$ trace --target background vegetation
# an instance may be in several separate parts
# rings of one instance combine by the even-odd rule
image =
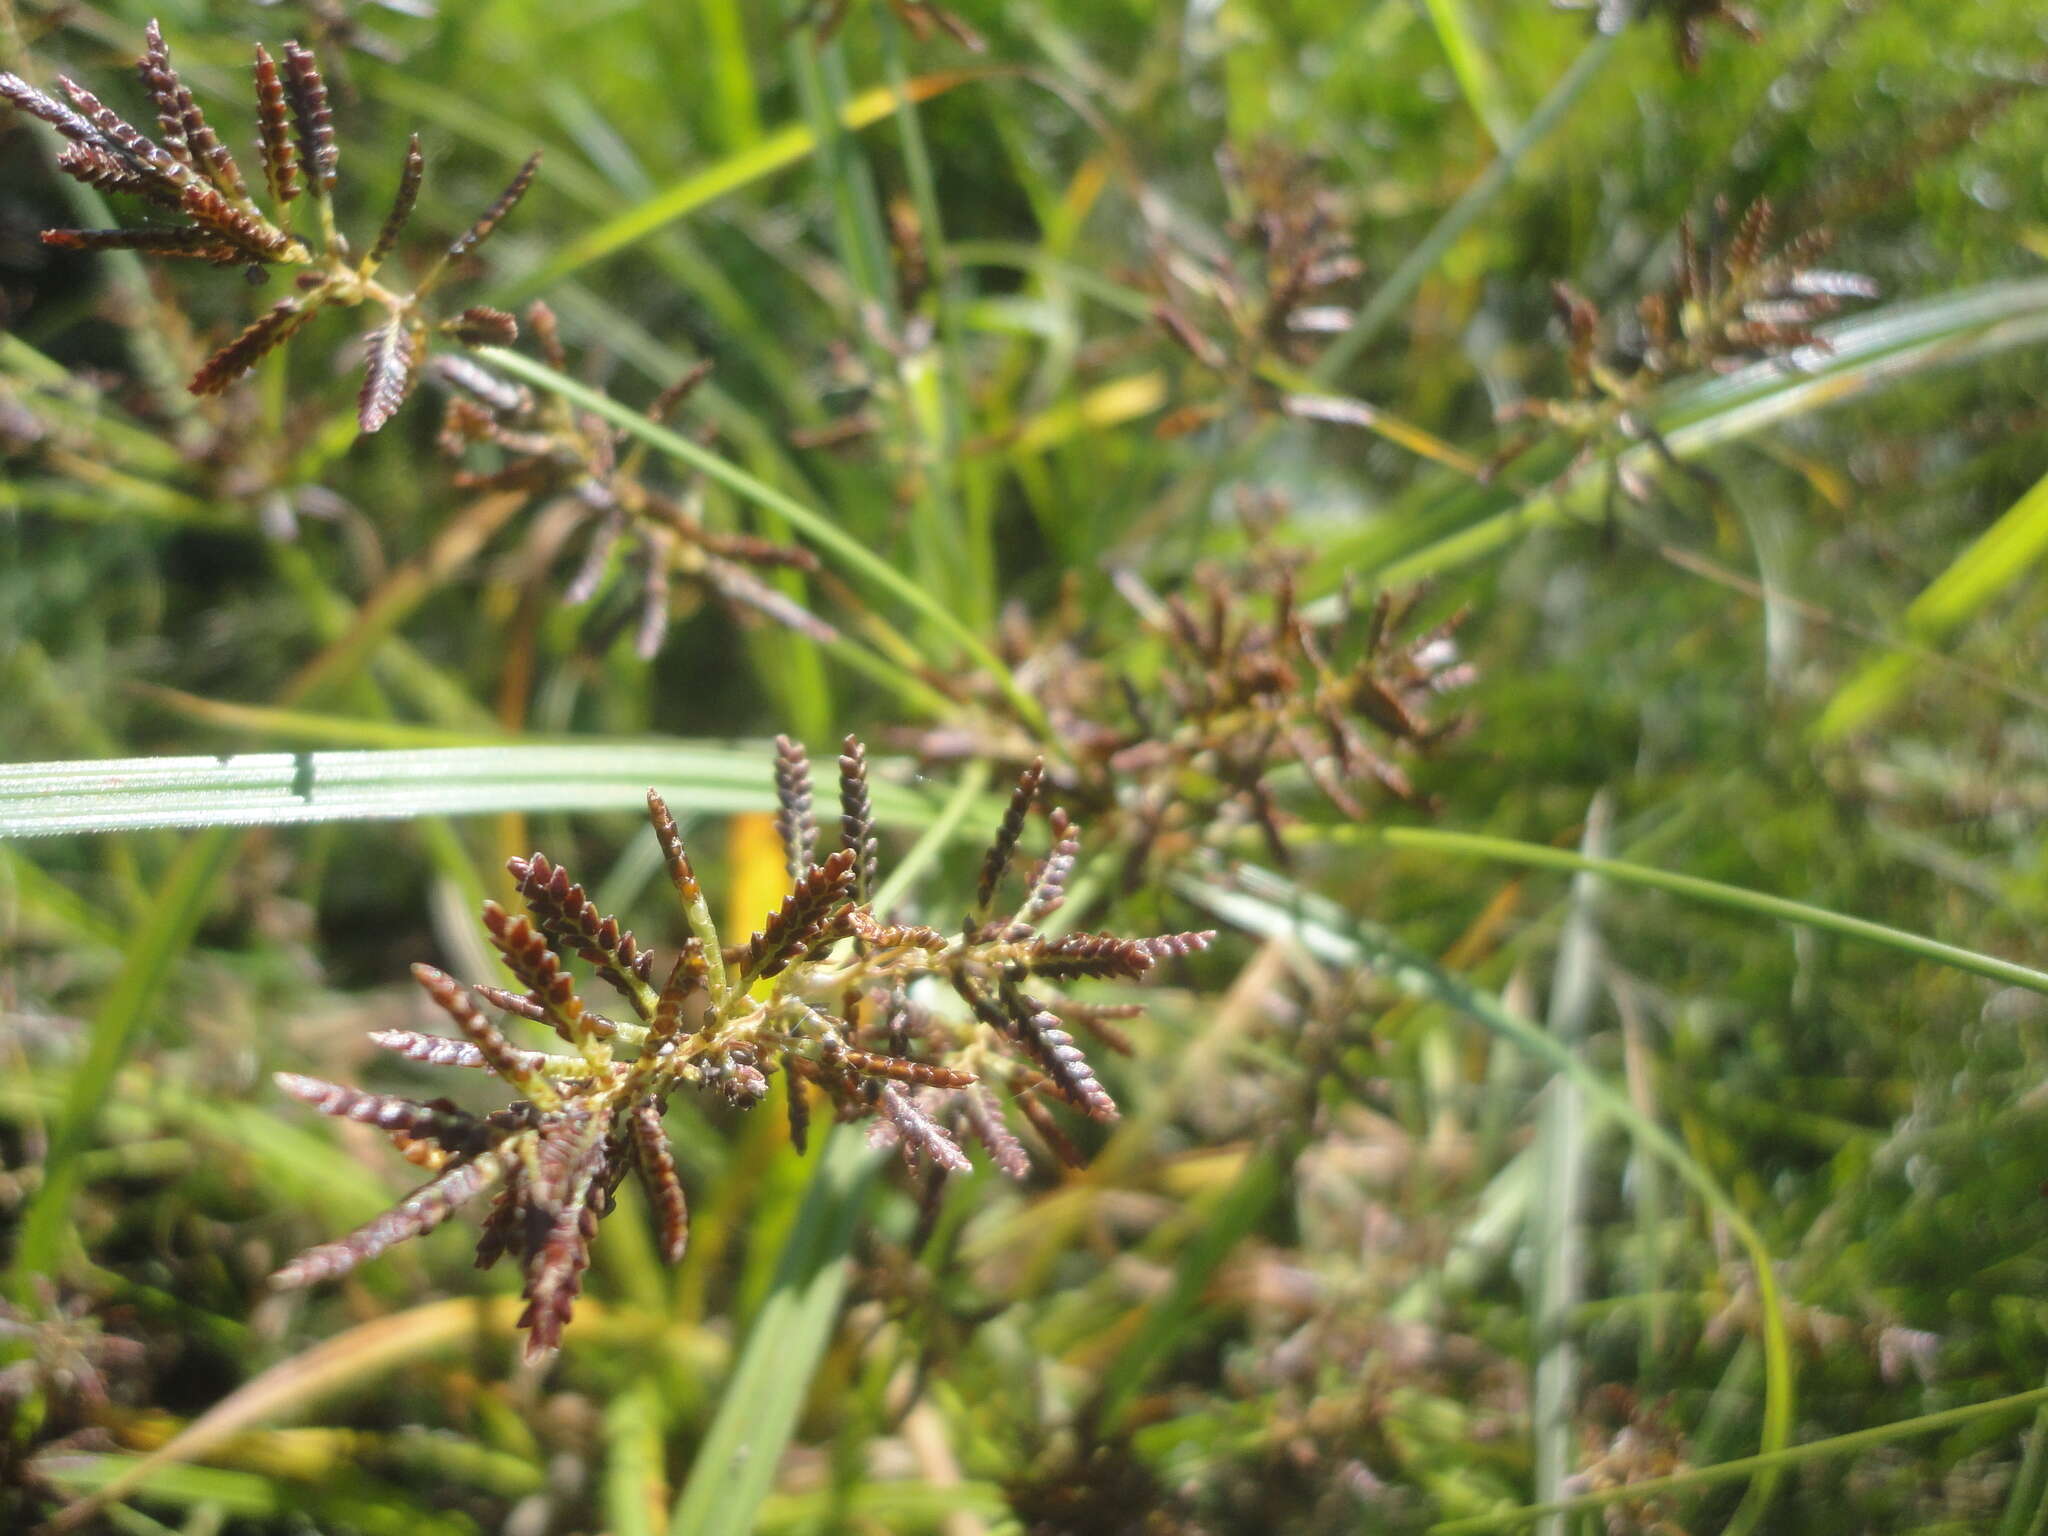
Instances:
[[[2044,421],[2048,421],[2048,33],[2026,0],[1769,0],[1752,43],[1697,0],[1665,0],[1634,26],[1518,0],[959,2],[984,51],[877,0],[807,24],[740,2],[0,4],[0,63],[43,84],[60,69],[140,112],[128,68],[152,13],[225,137],[245,142],[250,43],[312,42],[338,83],[344,228],[374,228],[413,130],[427,150],[419,226],[457,233],[535,147],[542,173],[468,279],[463,302],[554,306],[575,378],[635,411],[700,357],[717,367],[649,463],[700,494],[705,523],[811,546],[822,570],[780,578],[838,637],[752,620],[686,581],[652,661],[635,650],[636,583],[566,601],[578,551],[546,509],[454,485],[428,387],[375,437],[358,435],[345,325],[323,321],[217,401],[187,397],[180,381],[266,302],[231,274],[46,249],[38,229],[89,222],[27,118],[0,122],[0,751],[0,1020],[0,1221],[12,1235],[0,1363],[0,1524],[21,1528],[118,1481],[79,1525],[120,1531],[1465,1531],[2048,1530],[2047,1012],[2038,935],[2048,907]],[[1069,1120],[1087,1168],[957,1181],[930,1229],[848,1130],[799,1160],[780,1120],[679,1102],[669,1117],[697,1220],[688,1257],[665,1272],[637,1209],[609,1222],[565,1353],[542,1373],[515,1365],[511,1276],[475,1276],[446,1232],[308,1295],[265,1291],[280,1261],[389,1204],[410,1172],[362,1128],[321,1122],[270,1084],[276,1068],[412,1090],[363,1033],[418,1022],[408,962],[490,974],[471,914],[511,856],[544,846],[652,937],[678,937],[633,800],[652,781],[685,811],[707,889],[748,928],[780,894],[765,737],[870,740],[891,861],[931,859],[910,908],[948,922],[973,877],[948,821],[1032,733],[998,687],[999,655],[1039,699],[1083,659],[1156,699],[1167,647],[1146,606],[1255,549],[1297,551],[1303,600],[1426,582],[1425,623],[1464,609],[1465,728],[1400,762],[1421,799],[1378,795],[1353,819],[1285,769],[1286,869],[1253,825],[1099,877],[1090,926],[1223,929],[1217,948],[1152,982],[1131,1055],[1099,1064],[1126,1114],[1109,1130]],[[1720,233],[1759,195],[1882,293],[1831,324],[1832,351],[1664,383],[1637,412],[1655,434],[1553,430],[1495,475],[1513,401],[1570,394],[1553,279],[1620,315],[1666,279],[1684,215]],[[1321,300],[1356,312],[1347,331],[1209,366],[1155,317],[1162,296],[1220,335],[1192,273],[1263,283],[1240,166],[1289,163],[1280,207],[1325,196],[1365,270]],[[1351,402],[1302,421],[1274,409],[1288,391]]]

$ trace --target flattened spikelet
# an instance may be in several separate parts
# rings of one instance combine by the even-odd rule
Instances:
[[[358,419],[362,432],[373,433],[382,428],[403,404],[413,385],[418,351],[417,337],[410,325],[398,317],[367,334],[364,379],[358,398]]]
[[[309,188],[316,197],[331,196],[338,169],[338,153],[333,124],[333,112],[326,85],[313,54],[296,42],[284,44],[284,95],[290,106],[299,162],[305,169]]]
[[[518,325],[516,319],[505,311],[479,305],[466,308],[450,321],[444,322],[442,330],[467,346],[509,346],[518,340]]]
[[[297,300],[288,298],[280,301],[207,360],[188,383],[189,392],[203,396],[220,393],[249,370],[264,356],[287,340],[311,318],[312,312],[303,308]]]
[[[657,1104],[649,1102],[636,1106],[630,1121],[637,1169],[658,1221],[662,1257],[670,1264],[679,1263],[686,1251],[689,1235],[689,1219],[687,1201]]]
[[[392,252],[415,207],[423,176],[424,161],[419,138],[416,133],[411,135],[393,203],[363,263],[364,271],[374,271]]]
[[[778,805],[776,827],[785,851],[785,868],[792,883],[801,879],[813,865],[818,829],[813,810],[813,793],[809,762],[803,746],[786,736],[777,736],[775,773]]]
[[[855,855],[852,849],[840,849],[806,872],[748,945],[743,970],[748,979],[771,979],[804,953],[826,932],[844,903],[852,899]]]
[[[1020,775],[999,828],[984,857],[976,895],[976,912],[985,916],[992,904],[997,887],[1008,869],[1044,775],[1043,758],[1034,758]]]
[[[541,159],[541,151],[535,151],[522,166],[498,198],[483,215],[450,245],[447,254],[450,260],[459,259],[471,253],[487,239],[524,196],[534,177]]]
[[[404,1240],[423,1235],[444,1222],[502,1171],[501,1159],[494,1154],[487,1154],[446,1169],[404,1198],[399,1204],[338,1241],[311,1248],[275,1272],[270,1283],[281,1290],[335,1279]]]
[[[300,193],[297,155],[290,132],[290,110],[282,77],[268,51],[260,43],[255,46],[253,70],[257,100],[257,118],[261,156],[272,199],[281,205],[294,201]]]

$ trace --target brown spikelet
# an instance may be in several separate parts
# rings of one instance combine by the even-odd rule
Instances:
[[[1155,961],[1184,957],[1205,951],[1216,939],[1215,929],[1164,934],[1137,941]]]
[[[503,1154],[493,1151],[447,1168],[396,1205],[340,1240],[308,1249],[272,1275],[270,1284],[283,1290],[337,1278],[400,1242],[427,1233],[443,1223],[503,1170]]]
[[[190,165],[231,200],[246,201],[248,191],[240,170],[227,148],[207,122],[187,86],[178,77],[157,23],[153,19],[145,28],[145,50],[137,69],[157,111],[160,132],[167,150]]]
[[[1049,816],[1054,843],[1046,858],[1036,873],[1027,899],[1019,914],[1020,921],[1029,925],[1038,925],[1064,904],[1067,885],[1079,855],[1079,832],[1064,810],[1056,807]]]
[[[1031,1089],[1022,1089],[1011,1099],[1022,1115],[1058,1161],[1067,1166],[1078,1168],[1085,1164],[1086,1158],[1066,1134],[1041,1098]]]
[[[255,46],[253,68],[256,91],[260,154],[272,199],[281,205],[294,201],[300,192],[297,155],[290,133],[290,114],[283,78],[267,50],[260,43]]]
[[[834,644],[840,637],[839,629],[811,612],[785,593],[767,584],[737,565],[706,552],[701,575],[730,604],[741,610],[750,610],[823,644]]]
[[[650,788],[648,795],[651,822],[663,851],[671,882],[686,907],[700,905],[703,901],[703,895],[675,822],[664,800]]]
[[[225,240],[242,248],[252,260],[260,262],[304,260],[304,250],[289,237],[260,218],[232,204],[217,188],[203,181],[190,180],[180,187],[180,209],[196,223],[214,231]]]
[[[510,313],[490,307],[478,305],[466,308],[452,319],[442,323],[441,330],[466,346],[509,346],[518,339],[518,323]]]
[[[484,214],[450,245],[447,254],[448,260],[457,260],[471,253],[487,239],[524,196],[536,174],[542,153],[535,151],[522,166],[498,198]]]
[[[870,1081],[864,1088],[885,1122],[897,1134],[907,1160],[914,1166],[918,1155],[922,1155],[934,1168],[948,1172],[969,1172],[972,1164],[952,1137],[911,1098],[893,1083]]]
[[[1106,1121],[1118,1118],[1117,1106],[1096,1078],[1091,1067],[1058,1018],[1037,999],[1010,984],[1004,984],[1003,1001],[1018,1040],[1030,1051],[1059,1095],[1091,1118]]]
[[[818,829],[813,810],[814,801],[809,761],[803,746],[786,736],[778,735],[776,742],[775,780],[779,807],[775,824],[785,851],[785,867],[792,883],[801,879],[813,865]]]
[[[888,1055],[881,1055],[845,1046],[840,1057],[846,1066],[862,1074],[923,1086],[951,1089],[964,1088],[978,1081],[974,1072]]]
[[[374,272],[390,254],[415,208],[422,181],[424,163],[419,138],[416,133],[410,136],[406,155],[392,206],[362,264],[363,272]]]
[[[298,1074],[279,1072],[272,1077],[279,1088],[324,1114],[366,1124],[416,1140],[427,1140],[452,1153],[476,1153],[485,1150],[493,1138],[489,1125],[462,1111],[388,1095],[376,1094]]]
[[[1033,975],[1056,979],[1124,977],[1133,979],[1143,975],[1156,961],[1143,940],[1075,931],[1051,940],[1037,940],[1024,961]]]
[[[559,960],[526,916],[512,916],[494,902],[487,901],[483,907],[483,920],[487,933],[543,1018],[564,1040],[575,1042],[583,1038],[588,1029],[583,1004],[575,989],[574,978],[562,970]]]
[[[507,1252],[522,1235],[529,1209],[526,1198],[523,1171],[516,1162],[507,1167],[503,1184],[482,1221],[474,1261],[477,1269],[489,1269]]]
[[[171,155],[109,109],[95,94],[60,74],[57,81],[86,121],[97,141],[126,155],[142,173],[181,191],[199,182],[191,169]]]
[[[872,897],[877,870],[878,844],[869,788],[865,745],[855,736],[849,735],[844,739],[839,760],[841,819],[841,849],[855,855],[853,899],[864,903]]]
[[[1008,869],[1044,775],[1043,758],[1034,758],[1020,775],[999,828],[984,857],[976,895],[976,913],[985,916],[989,910],[998,886]]]
[[[375,433],[389,421],[406,399],[414,382],[419,340],[405,319],[395,317],[366,335],[365,375],[358,399],[358,421],[363,433]]]
[[[515,858],[507,862],[536,926],[557,951],[573,952],[596,968],[601,977],[632,1004],[644,1019],[652,1013],[653,989],[649,977],[653,955],[642,950],[632,933],[622,930],[616,919],[599,913],[580,884],[573,883],[566,872],[537,853],[529,859]]]
[[[712,372],[714,365],[710,359],[703,359],[696,363],[659,392],[646,409],[647,418],[657,423],[665,422],[695,391]]]
[[[184,117],[178,98],[180,83],[170,63],[167,49],[157,22],[153,19],[145,27],[145,50],[137,62],[137,70],[144,88],[156,110],[160,141],[168,152],[187,166],[193,165],[193,151],[187,140]]]
[[[866,908],[856,906],[848,909],[845,922],[852,933],[865,944],[875,948],[913,947],[935,952],[945,949],[949,942],[945,935],[928,926],[907,924],[884,924],[876,921]]]
[[[985,1085],[977,1083],[957,1100],[961,1120],[987,1150],[998,1169],[1008,1177],[1021,1180],[1029,1174],[1029,1158],[1022,1145],[1006,1123],[1000,1101]]]
[[[0,72],[0,96],[18,109],[48,124],[74,143],[118,153],[118,148],[85,119],[58,101],[11,72]]]
[[[304,167],[309,190],[315,197],[330,197],[336,181],[338,153],[333,124],[333,112],[327,88],[312,52],[294,41],[283,45],[284,93],[290,105],[294,135],[300,163]]]
[[[189,392],[202,396],[220,394],[264,356],[287,340],[309,320],[314,311],[302,308],[297,300],[288,298],[280,301],[207,360],[188,383]]]
[[[95,143],[69,143],[59,152],[57,163],[59,169],[76,180],[105,192],[136,196],[162,207],[182,209],[182,200],[176,192],[137,170],[129,158]],[[45,232],[45,243],[69,243],[49,240],[49,232]]]
[[[851,849],[840,849],[805,873],[748,944],[742,971],[747,980],[771,978],[809,950],[829,929],[844,903],[853,899],[855,854]]]
[[[166,257],[203,260],[226,266],[249,260],[246,249],[222,239],[214,230],[183,227],[170,228],[142,227],[129,229],[52,229],[41,231],[41,243],[60,248],[89,251],[110,250],[133,250]]]
[[[432,1000],[448,1014],[498,1077],[544,1110],[559,1108],[560,1096],[532,1061],[532,1053],[516,1051],[497,1028],[478,1010],[458,983],[434,967],[416,963],[411,972]]]
[[[686,1251],[689,1234],[689,1217],[686,1197],[657,1105],[651,1101],[636,1105],[630,1121],[636,1166],[658,1222],[661,1254],[669,1264],[679,1263]]]
[[[489,1069],[489,1064],[477,1047],[467,1042],[408,1030],[380,1030],[371,1032],[368,1037],[373,1044],[422,1065]],[[547,1058],[539,1052],[522,1052],[531,1071],[541,1071]]]
[[[552,1221],[536,1248],[528,1256],[524,1294],[529,1302],[519,1322],[529,1331],[522,1355],[528,1363],[537,1363],[558,1348],[589,1264],[589,1250],[608,1191],[602,1179],[608,1161],[609,1107],[600,1106],[580,1131],[562,1136],[551,1149],[557,1154],[553,1160],[542,1158],[540,1166],[560,1180],[558,1188],[535,1191],[535,1201],[545,1211],[553,1203]]]

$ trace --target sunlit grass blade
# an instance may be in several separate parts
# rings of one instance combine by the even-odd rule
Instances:
[[[1477,1536],[1481,1533],[1521,1529],[1549,1515],[1571,1515],[1590,1512],[1618,1502],[1655,1499],[1732,1480],[1777,1475],[1794,1466],[1857,1454],[1898,1441],[1958,1428],[2048,1403],[2048,1386],[1976,1404],[1967,1405],[1668,1476],[1630,1482],[1545,1505],[1529,1505],[1478,1516],[1440,1522],[1429,1527],[1426,1536]]]
[[[881,1156],[857,1132],[842,1127],[826,1140],[767,1299],[754,1322],[669,1523],[671,1536],[745,1536],[754,1530],[755,1513],[769,1492],[816,1367],[833,1332],[845,1288],[854,1228]]]
[[[657,785],[675,809],[719,813],[776,808],[769,753],[755,748],[590,740],[571,745],[526,745],[398,751],[259,753],[227,757],[170,757],[0,766],[0,838],[155,827],[256,826],[541,810],[590,811],[644,809],[646,788]],[[884,823],[922,825],[934,814],[934,801],[882,779],[874,785],[875,812]]]
[[[1915,598],[1905,612],[1903,630],[1913,639],[1928,643],[1943,638],[2036,566],[2048,550],[2048,476],[2043,477]],[[1900,652],[1875,659],[1839,688],[1813,729],[1822,740],[1838,739],[1858,729],[1891,704],[1908,685],[1916,668],[1916,658]]]
[[[607,1452],[604,1483],[606,1516],[612,1536],[660,1536],[669,1503],[662,1445],[663,1412],[660,1391],[653,1380],[642,1377],[617,1394],[606,1407],[604,1425]]]
[[[1547,1084],[1536,1146],[1544,1199],[1534,1207],[1532,1229],[1536,1279],[1531,1313],[1537,1353],[1530,1386],[1536,1496],[1539,1502],[1558,1497],[1575,1461],[1579,1352],[1569,1327],[1582,1295],[1585,1266],[1585,1176],[1592,1134],[1577,1083],[1559,1073]],[[1597,915],[1599,877],[1583,871],[1573,878],[1571,903],[1554,970],[1546,1023],[1550,1035],[1568,1050],[1581,1051],[1599,990],[1601,961]],[[1581,846],[1593,858],[1604,852],[1609,811],[1605,797],[1595,797]],[[1562,1522],[1547,1525],[1548,1536],[1562,1536]]]
[[[1316,829],[1312,836],[1350,844],[1382,843],[1389,846],[1577,873],[1583,871],[1755,916],[1789,922],[1873,944],[2011,985],[2048,995],[2048,972],[1825,908],[1729,884],[1631,862],[1590,856],[1540,844],[1438,828],[1348,826]]]
[[[789,124],[757,138],[745,148],[691,174],[570,241],[540,267],[496,291],[492,302],[510,307],[543,292],[572,273],[628,247],[657,230],[718,199],[808,158],[817,148],[816,136],[806,124]],[[860,93],[846,104],[841,121],[847,130],[857,132],[889,117],[897,110],[897,94],[886,86]],[[928,74],[909,81],[909,93],[914,101],[928,100],[989,73],[985,69]]]
[[[2035,343],[2048,336],[2048,278],[1985,285],[1927,300],[1895,304],[1821,328],[1830,349],[1792,368],[1781,362],[1757,364],[1727,376],[1681,386],[1656,405],[1653,421],[1673,459],[1684,463],[1778,425],[1932,371]],[[1432,480],[1361,530],[1323,543],[1310,585],[1317,591],[1333,590],[1348,574],[1368,573],[1381,585],[1397,585],[1426,579],[1504,548],[1528,531],[1595,515],[1608,465],[1604,459],[1569,474],[1568,456],[1532,456],[1531,467],[1514,466],[1489,487]],[[1654,480],[1666,465],[1659,449],[1645,442],[1622,451],[1617,461]],[[1533,473],[1559,476],[1555,483],[1519,490],[1511,483]]]

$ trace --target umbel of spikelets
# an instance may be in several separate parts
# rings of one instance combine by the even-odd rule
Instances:
[[[57,81],[69,105],[11,73],[0,72],[0,98],[54,128],[67,142],[56,163],[67,175],[104,192],[136,198],[149,209],[150,221],[116,229],[46,229],[44,243],[76,250],[123,249],[244,268],[259,279],[271,267],[297,271],[293,294],[279,300],[204,363],[188,384],[194,394],[219,394],[326,307],[370,307],[380,321],[361,336],[365,369],[357,413],[364,432],[379,430],[411,392],[423,356],[436,341],[465,345],[506,344],[517,338],[516,322],[504,312],[477,305],[438,319],[429,315],[423,301],[448,271],[476,250],[524,195],[538,167],[538,153],[528,159],[492,206],[430,263],[409,292],[394,289],[378,278],[416,206],[425,162],[417,135],[411,139],[388,215],[360,258],[336,228],[333,201],[340,163],[329,91],[312,51],[291,41],[276,59],[261,44],[255,48],[256,147],[270,209],[259,204],[233,155],[215,132],[177,71],[157,23],[150,22],[136,69],[155,115],[156,139],[137,129],[90,91],[64,76]],[[295,229],[297,210],[310,204],[314,230]]]
[[[1023,873],[1021,901],[1003,906],[1045,774],[1037,762],[1024,771],[983,861],[972,906],[955,932],[892,920],[873,909],[878,845],[862,744],[849,736],[839,759],[838,845],[821,850],[808,757],[796,743],[780,738],[775,769],[789,890],[744,943],[723,944],[670,811],[651,789],[647,801],[688,936],[676,952],[660,956],[591,902],[583,887],[541,853],[510,861],[523,912],[485,903],[482,921],[512,983],[464,986],[432,966],[414,966],[415,978],[456,1029],[452,1037],[389,1029],[372,1036],[378,1045],[421,1064],[491,1071],[511,1092],[511,1102],[489,1115],[280,1073],[278,1086],[322,1112],[378,1127],[430,1177],[395,1206],[345,1238],[305,1251],[273,1277],[281,1287],[331,1280],[488,1194],[476,1256],[481,1267],[510,1256],[524,1275],[526,1357],[540,1360],[560,1345],[599,1225],[629,1173],[644,1183],[668,1261],[680,1260],[688,1241],[688,1202],[662,1122],[671,1096],[685,1089],[747,1109],[767,1098],[772,1074],[788,1073],[791,1137],[804,1147],[814,1093],[842,1120],[861,1119],[912,1168],[938,1175],[970,1167],[962,1138],[981,1144],[1002,1171],[1021,1178],[1029,1162],[1009,1112],[1062,1159],[1076,1155],[1047,1103],[1102,1121],[1118,1113],[1073,1030],[1128,1050],[1112,1021],[1136,1012],[1129,1004],[1087,1005],[1061,995],[1068,982],[1136,978],[1209,945],[1209,931],[1142,938],[1043,931],[1062,904],[1078,851],[1078,829],[1055,808],[1050,852]],[[595,976],[618,1001],[593,1007],[573,966]],[[506,1025],[554,1038],[547,1052],[512,1043]]]
[[[816,558],[800,546],[751,534],[714,529],[702,520],[702,481],[667,484],[643,440],[556,395],[537,395],[459,352],[435,358],[429,370],[450,393],[437,443],[444,454],[461,463],[453,479],[462,488],[516,494],[536,510],[529,547],[548,559],[559,546],[582,540],[583,556],[563,595],[571,604],[600,599],[597,612],[628,617],[637,587],[636,651],[651,660],[667,633],[676,587],[715,597],[739,619],[765,618],[822,643],[836,642],[839,632],[770,580],[777,570],[815,571]],[[573,371],[550,308],[536,300],[524,314],[524,330],[545,361],[559,372]],[[645,409],[648,419],[661,424],[686,403],[712,370],[709,361],[699,361],[659,392]]]

